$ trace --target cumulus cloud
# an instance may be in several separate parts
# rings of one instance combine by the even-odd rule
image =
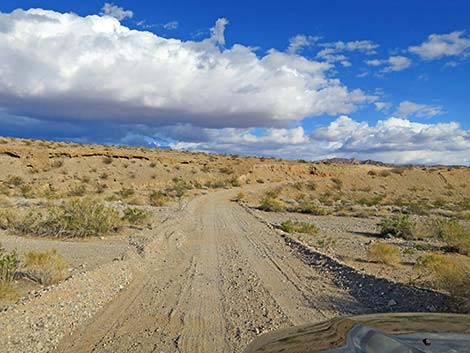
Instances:
[[[0,106],[8,113],[43,119],[61,119],[86,121],[97,120],[125,123],[141,123],[155,126],[182,123],[208,127],[284,127],[307,116],[346,114],[375,99],[360,90],[350,90],[337,79],[331,79],[331,65],[272,49],[259,58],[251,47],[237,44],[230,48],[224,48],[227,19],[219,19],[211,31],[211,37],[200,41],[186,41],[164,38],[145,31],[131,30],[112,17],[95,15],[84,17],[39,9],[17,10],[8,14],[0,13]]]
[[[418,117],[431,117],[442,114],[443,110],[442,106],[422,104],[417,103],[409,101],[402,101],[399,105],[394,115],[400,118],[404,118],[413,116]]]
[[[179,25],[178,21],[171,21],[166,23],[165,23],[162,25],[164,29],[169,30],[173,30],[177,29]]]
[[[171,135],[179,141],[170,144],[172,148],[185,150],[215,152],[226,152],[249,155],[268,156],[278,156],[286,158],[315,160],[336,157],[372,159],[393,163],[456,164],[470,164],[470,131],[464,130],[456,123],[422,124],[399,118],[392,117],[372,125],[366,122],[358,122],[347,116],[341,116],[328,125],[315,129],[310,133],[305,132],[301,127],[286,129],[267,129],[260,134],[251,129],[200,129],[188,139],[183,138],[182,130],[191,128],[182,126],[178,133]]]
[[[451,57],[460,56],[464,56],[468,57],[470,54],[470,37],[463,31],[455,31],[447,34],[431,34],[425,42],[418,46],[413,46],[409,47],[409,52],[419,55],[423,60],[432,60],[441,58],[446,56]]]
[[[361,41],[353,41],[345,42],[341,41],[326,43],[320,43],[319,46],[325,48],[317,53],[316,57],[331,63],[339,62],[343,67],[347,67],[352,66],[348,58],[344,53],[347,52],[360,52],[367,55],[371,55],[376,53],[375,49],[379,47],[379,45],[371,41],[367,40],[363,40]]]
[[[293,54],[297,54],[301,52],[304,48],[312,46],[314,43],[321,39],[321,37],[315,36],[308,36],[301,34],[299,34],[295,36],[291,38],[290,38],[288,47],[287,52]]]
[[[130,10],[125,10],[121,7],[115,5],[111,3],[105,3],[103,7],[102,6],[102,10],[101,14],[107,16],[109,16],[115,18],[120,21],[126,18],[132,18],[134,13]]]
[[[382,73],[395,72],[401,71],[411,66],[412,60],[406,57],[402,56],[391,56],[387,59],[380,60],[378,59],[374,59],[365,61],[367,65],[372,66],[385,66],[381,70]]]

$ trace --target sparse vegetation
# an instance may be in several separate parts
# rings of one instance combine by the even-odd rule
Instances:
[[[27,252],[24,256],[24,258],[22,270],[27,277],[43,285],[49,285],[57,283],[67,278],[69,265],[67,263],[63,258],[54,248],[50,250],[40,251],[33,251]]]
[[[285,211],[286,208],[284,204],[280,201],[274,198],[270,197],[264,197],[261,201],[260,205],[257,207],[261,210],[271,212],[280,212]]]
[[[149,212],[146,211],[138,208],[129,207],[124,210],[124,213],[123,220],[131,224],[141,224],[145,222],[149,217],[150,216]]]
[[[281,230],[282,230],[289,233],[294,233],[294,232],[314,235],[318,233],[318,229],[316,225],[312,223],[303,222],[299,222],[288,220],[289,221],[282,222],[280,226]]]
[[[0,246],[0,283],[5,282],[11,282],[15,277],[17,272],[19,261],[16,251],[8,252]]]
[[[388,234],[406,239],[413,239],[413,226],[409,216],[405,215],[399,214],[383,220],[379,225],[381,229],[382,234]]]
[[[149,204],[156,207],[160,207],[165,205],[168,201],[168,197],[161,191],[152,191],[149,196]]]
[[[460,224],[458,220],[452,219],[438,222],[439,236],[442,240],[446,242],[450,247],[454,249],[458,252],[465,255],[470,255],[470,231],[466,229]]]
[[[105,157],[102,160],[104,164],[108,165],[113,163],[113,158],[109,156]]]
[[[315,204],[314,202],[309,201],[305,200],[301,200],[297,206],[291,208],[290,211],[302,213],[306,214],[319,215],[324,215],[328,214],[328,211],[324,208]]]
[[[394,266],[400,263],[401,258],[400,256],[400,252],[399,248],[395,246],[390,244],[380,243],[374,243],[369,247],[368,256],[372,261],[388,265]]]
[[[468,297],[468,293],[470,293],[470,259],[464,256],[452,257],[437,253],[429,253],[419,258],[416,263],[415,268],[420,274],[420,278],[434,288],[444,290],[448,292],[453,296],[458,297]]]

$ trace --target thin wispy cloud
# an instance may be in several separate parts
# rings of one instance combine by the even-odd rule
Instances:
[[[101,14],[107,16],[109,16],[115,18],[120,21],[125,19],[128,18],[132,18],[134,14],[132,10],[126,10],[119,6],[115,5],[112,3],[105,3],[102,8]]]

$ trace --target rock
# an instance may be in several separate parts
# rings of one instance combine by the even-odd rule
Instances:
[[[397,303],[394,299],[390,299],[387,305],[387,306],[391,307],[397,305]]]

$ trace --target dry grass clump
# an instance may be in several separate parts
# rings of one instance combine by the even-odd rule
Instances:
[[[231,200],[231,201],[235,202],[239,202],[246,198],[248,196],[243,192],[241,191],[237,193]]]
[[[6,282],[0,281],[0,300],[14,301],[18,299],[19,297],[18,293],[16,292],[10,283]]]
[[[267,196],[262,199],[258,208],[259,209],[263,211],[274,212],[281,212],[286,210],[286,208],[282,201]]]
[[[303,222],[299,222],[288,220],[289,221],[282,222],[280,226],[281,230],[282,230],[289,233],[302,233],[314,235],[318,233],[318,229],[316,225],[311,223]]]
[[[456,220],[447,220],[438,222],[439,237],[444,241],[451,247],[461,254],[466,255],[470,255],[470,231],[466,229]]]
[[[43,285],[49,285],[57,283],[67,278],[69,265],[67,263],[59,253],[54,249],[43,251],[31,251],[25,254],[23,264],[22,270],[27,277]]]
[[[301,200],[298,205],[290,209],[291,212],[297,212],[306,214],[319,215],[327,215],[328,211],[324,208],[315,204],[314,202],[309,201],[305,200]]]
[[[463,256],[451,257],[436,253],[430,253],[419,258],[415,266],[416,269],[427,284],[434,288],[447,291],[453,296],[458,297],[468,297],[470,290],[470,259]]]
[[[380,243],[373,243],[369,248],[368,256],[372,261],[388,265],[394,266],[400,263],[401,259],[400,252],[399,248],[395,246],[390,244]]]
[[[156,207],[160,207],[165,205],[168,201],[168,198],[164,192],[160,191],[152,191],[149,196],[149,204]]]

